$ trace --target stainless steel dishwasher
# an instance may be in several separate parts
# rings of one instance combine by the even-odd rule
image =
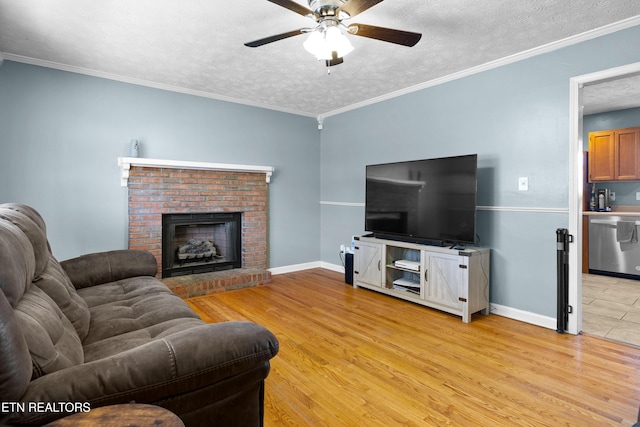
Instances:
[[[640,217],[607,215],[608,216],[589,216],[589,272],[611,273],[619,275],[631,275],[640,280],[640,244],[638,237],[638,227],[640,223]],[[619,236],[618,231],[619,226],[627,231],[633,230],[634,236],[628,240],[629,235]]]

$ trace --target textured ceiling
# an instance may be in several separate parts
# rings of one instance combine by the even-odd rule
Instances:
[[[636,75],[617,79],[592,85],[585,86],[583,90],[583,95],[584,115],[593,114],[624,109],[640,107],[640,75]]]
[[[230,2],[215,0],[120,0],[98,1],[74,0],[0,0],[0,50],[7,59],[87,72],[127,81],[147,81],[160,87],[179,88],[192,93],[316,117],[401,92],[443,77],[639,15],[640,1],[636,0],[428,0],[386,0],[348,21],[423,33],[421,41],[411,48],[350,35],[355,50],[328,74],[326,68],[303,49],[304,34],[257,48],[244,47],[245,42],[311,25],[313,21],[265,0],[237,0]],[[306,6],[306,0],[295,0]]]

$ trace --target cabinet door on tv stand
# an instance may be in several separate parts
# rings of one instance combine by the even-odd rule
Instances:
[[[358,242],[355,247],[354,260],[354,286],[357,286],[358,282],[375,286],[380,287],[382,286],[382,245],[363,242]]]
[[[437,254],[430,253],[422,255],[427,259],[429,267],[429,271],[426,277],[425,290],[425,300],[453,308],[458,309],[464,308],[460,300],[461,294],[467,281],[464,276],[469,270],[461,268],[460,257],[455,255]]]

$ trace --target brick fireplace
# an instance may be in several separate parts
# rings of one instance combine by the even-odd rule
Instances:
[[[242,267],[242,240],[241,236],[242,212],[219,212],[191,213],[162,213],[162,277],[170,277],[231,269]]]
[[[268,182],[273,168],[266,168],[266,180],[264,171],[242,170],[224,170],[225,165],[213,164],[178,162],[167,167],[160,161],[145,159],[120,158],[119,161],[123,167],[123,184],[129,187],[128,201],[129,217],[129,248],[146,250],[151,252],[157,260],[159,271],[162,271],[162,233],[163,215],[174,214],[226,213],[232,212],[241,214],[241,266],[243,270],[249,270],[252,275],[267,268],[267,208]],[[230,283],[244,282],[244,279],[234,279],[232,273],[225,271],[224,276]],[[213,165],[211,169],[202,166]]]

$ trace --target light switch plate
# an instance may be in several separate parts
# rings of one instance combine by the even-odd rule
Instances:
[[[518,190],[521,191],[528,191],[528,177],[519,177],[518,180]]]

